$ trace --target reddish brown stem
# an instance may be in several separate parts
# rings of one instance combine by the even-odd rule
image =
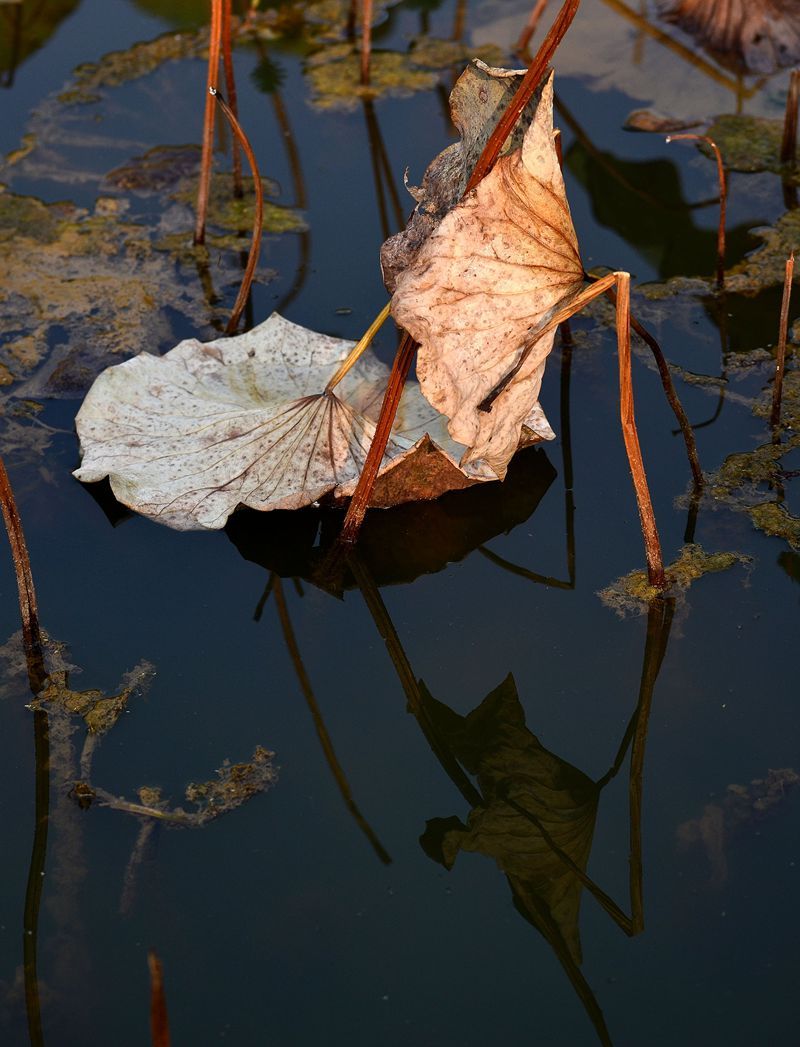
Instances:
[[[151,988],[150,1017],[151,1035],[153,1047],[170,1047],[170,1037],[166,1004],[163,982],[163,972],[161,962],[155,950],[149,949],[147,956]]]
[[[407,377],[418,345],[406,331],[403,336],[391,370],[375,432],[356,488],[347,511],[340,538],[341,542],[351,544],[357,539],[394,422]]]
[[[786,102],[783,133],[780,157],[781,164],[793,167],[796,165],[797,132],[798,128],[798,106],[800,102],[800,70],[796,69],[791,73]]]
[[[782,392],[785,364],[789,312],[794,268],[794,253],[792,253],[785,263],[785,276],[779,326],[779,336],[773,392],[770,425],[776,430],[780,424]]]
[[[650,349],[659,372],[664,392],[676,418],[683,437],[694,485],[696,491],[703,487],[704,479],[700,464],[694,432],[677,394],[667,362],[657,341],[632,313],[630,319],[631,327]],[[612,303],[616,303],[615,291],[611,289],[606,292]]]
[[[221,27],[222,23],[222,0],[211,0],[211,21],[209,33],[209,50],[206,101],[204,117],[201,166],[198,188],[196,223],[194,237],[194,244],[203,244],[205,240],[207,211],[210,192],[214,130],[214,101],[211,90],[216,88],[219,68]]]
[[[617,273],[617,293],[616,320],[618,344],[621,425],[636,495],[645,547],[649,584],[659,589],[664,589],[666,585],[660,542],[648,486],[635,422],[631,367],[630,321],[630,278],[628,273]]]
[[[356,541],[378,473],[417,345],[411,336],[404,333],[395,358],[372,442],[361,474],[346,515],[340,541],[349,544]],[[534,60],[495,130],[488,140],[465,189],[465,195],[491,170],[508,136],[525,106],[537,88],[554,53],[576,14],[581,0],[566,0]]]
[[[238,104],[231,45],[232,39],[232,0],[223,0],[221,32],[222,38],[222,51],[227,95],[230,107],[238,121]],[[242,178],[241,154],[238,140],[234,138],[232,149],[233,187],[234,197],[241,199],[244,194]]]
[[[370,74],[372,30],[373,0],[362,0],[362,34],[360,72],[360,78],[362,86],[368,86],[370,82]]]
[[[465,194],[471,191],[493,167],[507,138],[512,131],[520,115],[538,87],[556,50],[571,24],[577,12],[581,0],[566,0],[512,99],[491,136],[478,160],[466,187]]]
[[[0,504],[11,548],[16,577],[24,643],[32,689],[39,690],[35,685],[43,675],[41,671],[42,649],[42,640],[38,615],[37,601],[28,553],[21,521],[7,472],[2,458],[0,458]]]
[[[533,8],[526,24],[514,48],[514,52],[521,55],[525,53],[537,27],[543,13],[547,6],[548,0],[538,0]]]
[[[252,148],[248,139],[231,109],[219,92],[210,87],[210,93],[216,100],[230,124],[234,134],[241,144],[250,165],[253,177],[255,198],[253,231],[250,251],[247,264],[238,295],[225,332],[230,335],[236,331],[240,318],[248,299],[260,252],[263,224],[263,189],[260,174]]]
[[[704,141],[714,152],[717,166],[720,208],[719,215],[717,247],[717,258],[716,281],[718,290],[723,292],[725,279],[726,220],[727,188],[725,171],[721,153],[715,141],[707,136],[688,133],[667,136],[667,143],[674,141],[687,140]]]

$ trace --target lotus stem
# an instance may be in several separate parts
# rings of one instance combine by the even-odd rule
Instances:
[[[720,205],[717,244],[717,258],[716,281],[718,291],[724,291],[725,277],[726,222],[727,188],[725,171],[721,153],[715,141],[708,136],[689,133],[672,135],[666,138],[667,143],[684,140],[692,140],[705,142],[714,152],[717,166]]]
[[[547,5],[548,0],[537,0],[530,14],[527,22],[514,48],[514,53],[520,55],[525,53]]]
[[[232,0],[223,0],[222,21],[221,29],[222,37],[222,51],[227,95],[230,107],[238,121],[238,104],[231,45],[232,35],[231,23],[232,9]],[[241,199],[244,194],[242,175],[241,153],[238,140],[235,136],[232,146],[233,192],[236,198]]]
[[[640,447],[635,421],[631,369],[630,314],[630,277],[628,273],[619,272],[615,274],[617,281],[617,295],[616,318],[618,345],[620,395],[620,414],[623,436],[632,476],[645,546],[649,584],[659,590],[667,587],[659,538]]]
[[[219,67],[222,18],[222,0],[211,0],[211,21],[209,33],[209,49],[206,103],[204,117],[201,166],[198,188],[197,209],[194,242],[197,245],[205,243],[206,221],[210,191],[214,129],[214,103],[212,95],[217,83]]]
[[[785,263],[785,276],[779,326],[779,337],[776,364],[775,381],[773,387],[772,405],[770,422],[773,430],[777,430],[780,424],[782,393],[785,365],[789,311],[794,270],[794,253],[792,253]]]
[[[370,75],[372,32],[373,0],[362,0],[362,34],[360,76],[362,86],[368,86],[370,82]]]
[[[40,629],[36,594],[32,574],[30,560],[21,521],[11,485],[3,460],[0,457],[0,504],[11,548],[16,578],[24,645],[32,692],[38,693],[44,678],[41,629]]]
[[[492,168],[500,153],[506,140],[513,129],[520,115],[538,87],[557,48],[573,21],[581,0],[566,0],[563,5],[528,70],[481,154],[467,184],[465,195],[473,189]]]
[[[796,165],[797,134],[798,126],[798,105],[800,101],[800,69],[796,69],[791,72],[786,101],[782,142],[780,156],[780,160],[782,164],[793,167]]]
[[[368,348],[379,330],[390,314],[391,303],[389,302],[376,317],[331,378],[324,389],[326,393],[331,392],[342,380]]]
[[[418,345],[412,337],[405,331],[394,360],[375,431],[360,477],[346,514],[340,539],[343,544],[351,544],[356,541],[360,530],[394,422],[407,377]]]
[[[153,1047],[170,1047],[170,1037],[166,1004],[166,1000],[163,983],[163,971],[161,962],[154,949],[149,949],[147,957],[151,988],[150,1021],[152,1043]]]
[[[250,165],[254,183],[255,201],[252,240],[247,264],[238,295],[225,332],[230,335],[236,331],[240,318],[248,299],[260,252],[263,223],[263,188],[260,174],[253,150],[247,137],[230,107],[222,96],[215,88],[211,87],[208,92],[219,105],[228,120],[235,135],[241,144]]]

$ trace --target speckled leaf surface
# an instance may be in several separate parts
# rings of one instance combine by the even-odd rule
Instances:
[[[536,408],[546,358],[552,348],[554,333],[535,339],[530,335],[560,305],[565,304],[583,285],[583,269],[554,144],[552,76],[543,87],[534,119],[525,135],[521,149],[499,159],[494,168],[471,193],[442,219],[409,266],[398,278],[391,308],[395,319],[420,343],[417,370],[423,394],[432,406],[449,418],[449,433],[454,440],[468,448],[461,466],[482,463],[502,479],[530,414]],[[519,360],[525,350],[528,354],[520,370],[486,412],[478,406]]]
[[[370,444],[386,378],[386,367],[371,355],[364,356],[333,393],[323,393],[327,381],[354,344],[289,323],[276,314],[248,334],[207,343],[185,340],[162,358],[144,354],[104,372],[91,389],[76,420],[84,460],[74,476],[88,483],[109,477],[116,498],[134,510],[177,529],[220,529],[239,504],[261,510],[302,508],[327,496],[338,498],[352,494]],[[403,463],[402,481],[383,485],[382,505],[420,498],[434,498],[452,487],[494,478],[484,467],[457,468],[462,451],[447,435],[442,421],[411,384],[406,392],[381,470],[382,478]],[[419,451],[421,468],[415,469],[411,460]]]

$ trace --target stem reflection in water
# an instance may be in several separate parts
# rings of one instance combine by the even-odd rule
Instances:
[[[585,887],[626,935],[633,936],[643,931],[642,802],[645,747],[653,693],[669,640],[675,600],[661,596],[650,604],[638,701],[611,767],[597,782],[544,748],[525,724],[525,715],[511,675],[465,718],[436,700],[415,676],[380,593],[363,561],[354,552],[349,559],[350,567],[395,668],[409,706],[438,761],[471,809],[466,825],[457,817],[430,819],[420,841],[427,854],[450,869],[460,849],[492,856],[504,871],[517,910],[550,944],[582,1003],[602,1045],[612,1043],[600,1005],[581,970],[581,951],[578,922],[580,895]],[[601,791],[618,775],[629,753],[629,916],[586,873]]]

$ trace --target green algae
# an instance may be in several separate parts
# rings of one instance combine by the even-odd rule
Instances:
[[[645,613],[653,600],[665,596],[682,596],[694,581],[707,574],[727,570],[738,564],[750,564],[751,558],[741,553],[733,552],[708,553],[698,544],[691,543],[683,546],[675,562],[666,567],[665,571],[669,584],[666,592],[649,584],[646,571],[636,570],[620,578],[598,593],[603,603],[622,617]]]
[[[800,250],[800,210],[791,210],[784,213],[773,225],[753,229],[753,235],[761,241],[761,245],[726,272],[726,288],[730,291],[745,294],[755,294],[764,288],[784,282],[786,261],[790,254]]]
[[[360,56],[354,48],[345,45],[340,48],[331,48],[319,53],[307,68],[312,104],[321,109],[354,109],[362,99],[370,99],[387,95],[403,96],[433,88],[438,79],[435,73],[417,67],[410,62],[407,55],[391,52],[372,52],[369,85],[362,85],[360,79]]]
[[[757,528],[770,536],[784,538],[793,548],[800,548],[800,519],[792,515],[783,504],[775,502],[765,502],[744,508]]]
[[[706,133],[719,147],[726,168],[742,172],[753,172],[770,171],[795,181],[800,179],[800,171],[794,166],[783,164],[780,159],[783,130],[783,120],[743,115],[725,114],[715,118]],[[700,143],[701,150],[711,157],[712,152],[705,143]]]
[[[219,231],[220,235],[253,230],[255,190],[251,179],[245,181],[243,196],[237,199],[232,193],[232,175],[215,171],[211,180],[207,219],[208,226]],[[262,178],[262,188],[264,195],[264,232],[276,234],[303,231],[308,228],[301,215],[294,209],[273,203],[266,198],[277,191],[273,182]],[[198,178],[183,179],[171,197],[175,201],[194,207],[197,197]],[[241,250],[243,245],[240,240],[232,249]]]

